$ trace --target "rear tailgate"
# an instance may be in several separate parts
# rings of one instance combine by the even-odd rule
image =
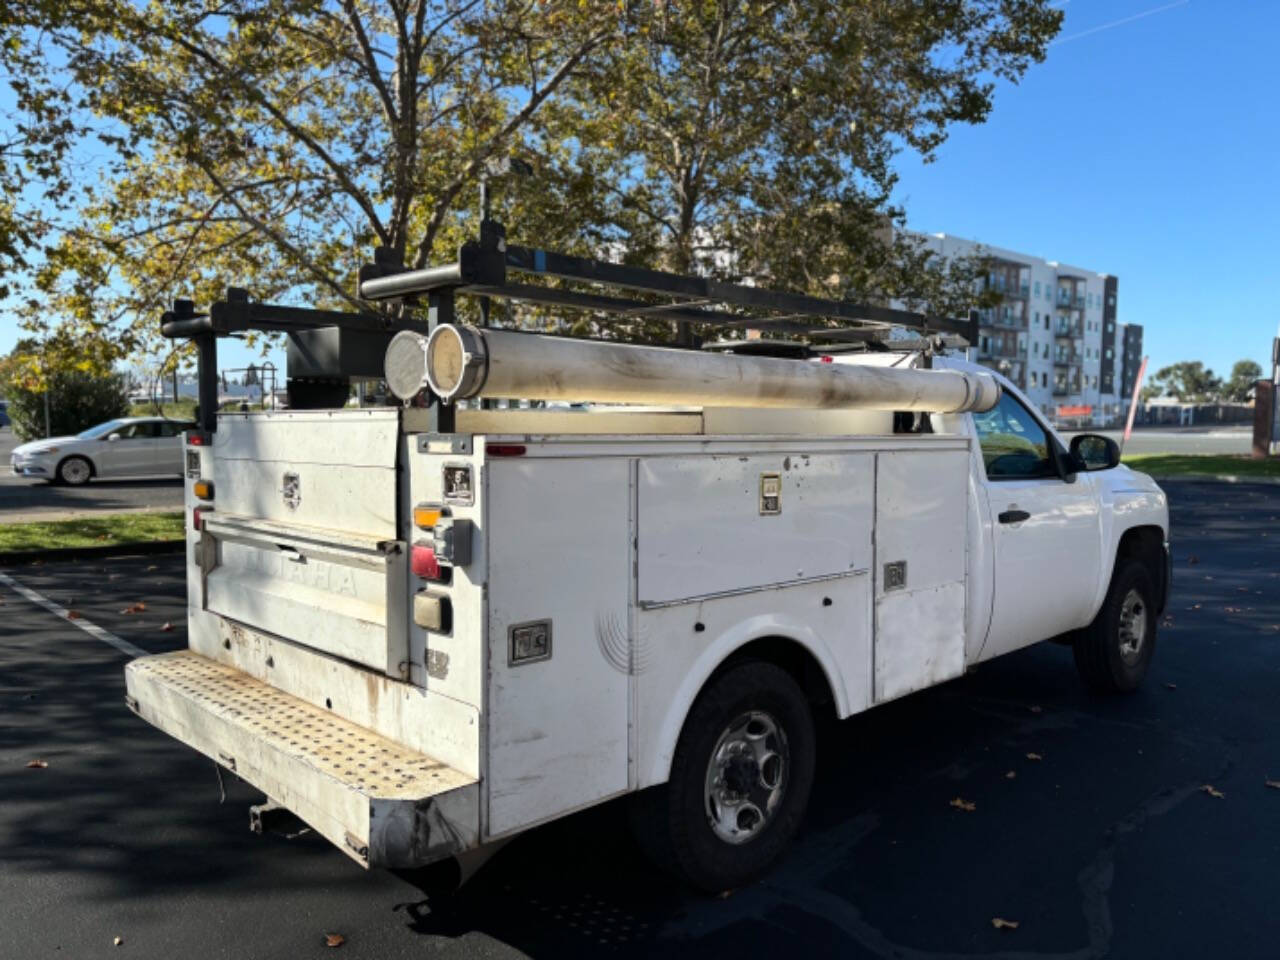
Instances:
[[[220,417],[213,443],[215,510],[205,515],[200,552],[202,606],[209,612],[400,678],[408,678],[407,558],[403,543],[396,539],[398,411],[391,409],[233,415]]]

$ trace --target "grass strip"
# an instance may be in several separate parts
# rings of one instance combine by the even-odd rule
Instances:
[[[1125,456],[1123,462],[1127,465],[1154,476],[1196,476],[1254,478],[1280,478],[1280,458],[1254,459],[1246,455],[1215,455],[1161,454],[1138,454]]]
[[[181,512],[139,512],[134,513],[79,517],[71,519],[0,524],[0,555],[17,552],[108,546],[184,539],[185,515]]]

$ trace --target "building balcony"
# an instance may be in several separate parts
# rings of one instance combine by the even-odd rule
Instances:
[[[1079,324],[1058,322],[1053,325],[1053,333],[1056,338],[1078,339],[1083,336]]]
[[[1060,351],[1054,353],[1053,362],[1055,366],[1063,366],[1070,367],[1079,366],[1082,360],[1081,354],[1077,352]]]
[[[1084,295],[1074,295],[1059,289],[1056,304],[1057,306],[1064,309],[1084,309],[1086,304],[1086,299]]]

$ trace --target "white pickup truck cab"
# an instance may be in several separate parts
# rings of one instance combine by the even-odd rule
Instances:
[[[723,890],[760,875],[783,850],[804,814],[816,764],[814,715],[846,717],[961,675],[973,664],[1049,639],[1071,644],[1084,682],[1100,691],[1133,691],[1148,670],[1169,582],[1167,499],[1152,479],[1119,464],[1114,444],[1101,437],[1076,438],[1070,451],[1008,381],[996,406],[983,413],[904,415],[882,410],[698,408],[458,409],[452,433],[432,433],[426,410],[413,407],[219,414],[215,431],[187,434],[189,650],[135,660],[127,667],[128,705],[144,719],[212,758],[290,809],[363,866],[407,867],[483,849],[538,824],[629,793],[639,838],[654,855],[704,890]],[[919,367],[919,353],[843,354],[835,363]],[[939,355],[934,370],[987,371]]]

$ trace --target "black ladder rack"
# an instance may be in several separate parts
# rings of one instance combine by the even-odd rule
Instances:
[[[921,349],[943,333],[952,344],[956,334],[972,345],[979,339],[977,310],[962,320],[630,266],[506,243],[503,224],[487,219],[481,222],[480,240],[462,244],[456,262],[407,270],[388,249],[377,249],[374,263],[360,268],[357,293],[368,302],[428,299],[426,322],[408,314],[316,310],[250,301],[246,291],[229,287],[225,300],[212,305],[208,314],[197,313],[191,300],[177,300],[161,320],[165,337],[194,339],[198,349],[200,430],[211,434],[216,428],[217,372],[216,339],[248,330],[285,331],[304,357],[322,355],[333,359],[331,382],[339,387],[349,377],[381,377],[370,365],[396,331],[408,329],[427,331],[454,321],[456,295],[492,298],[598,313],[605,324],[647,317],[677,323],[677,346],[697,348],[705,336],[748,329],[797,338],[808,354],[843,351],[869,342],[893,349]],[[432,430],[453,432],[454,408],[432,403]],[[901,344],[888,336],[895,327],[916,331],[921,337]],[[567,281],[587,290],[548,285],[546,280]],[[359,358],[348,361],[345,351]]]

